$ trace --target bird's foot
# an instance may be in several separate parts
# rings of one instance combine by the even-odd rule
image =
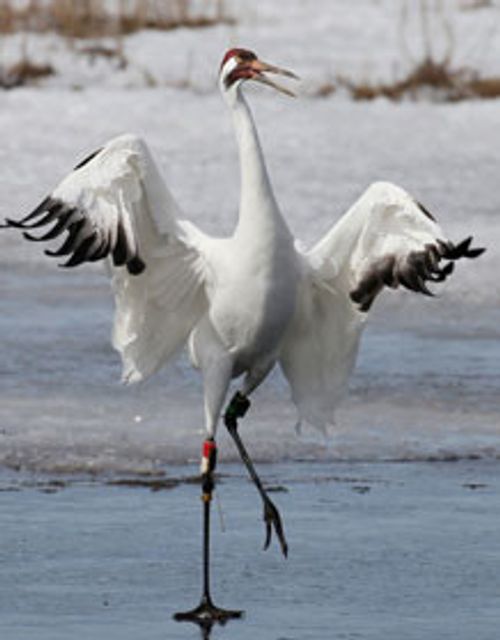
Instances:
[[[217,607],[212,601],[210,596],[204,595],[199,605],[193,609],[183,612],[178,612],[173,616],[176,621],[184,621],[193,622],[203,627],[210,627],[215,623],[223,625],[230,619],[237,619],[244,616],[244,611],[240,610],[230,610]]]
[[[250,476],[257,488],[263,501],[264,511],[263,517],[266,529],[266,534],[264,546],[265,551],[269,546],[272,538],[273,529],[278,539],[283,555],[287,558],[288,551],[288,547],[280,514],[277,508],[268,496],[254,467],[253,463],[242,442],[237,430],[238,424],[237,425],[238,418],[244,417],[250,406],[250,402],[248,398],[240,392],[236,392],[229,404],[224,415],[224,420],[227,428],[234,440],[239,451],[241,457],[249,472]]]
[[[263,517],[266,528],[266,537],[264,545],[264,550],[267,550],[271,541],[273,529],[278,539],[284,557],[287,557],[288,551],[288,545],[285,537],[284,530],[280,514],[273,502],[267,497],[264,500],[264,513]]]

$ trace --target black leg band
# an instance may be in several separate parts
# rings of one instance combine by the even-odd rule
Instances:
[[[226,426],[236,426],[236,422],[238,418],[242,418],[247,412],[250,406],[250,402],[249,399],[238,391],[234,395],[229,404],[224,415],[224,419]]]

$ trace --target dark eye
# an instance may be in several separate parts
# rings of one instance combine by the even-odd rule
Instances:
[[[248,62],[257,59],[257,57],[253,52],[246,50],[242,50],[239,54],[238,59],[242,62]]]

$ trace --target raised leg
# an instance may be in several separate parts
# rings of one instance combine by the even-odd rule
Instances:
[[[203,518],[203,579],[202,594],[200,604],[193,609],[187,611],[174,614],[174,619],[178,621],[188,621],[197,623],[200,627],[209,629],[214,623],[225,624],[227,620],[242,617],[244,611],[234,610],[228,610],[217,607],[212,600],[210,590],[210,509],[214,487],[214,474],[217,452],[215,443],[213,439],[209,439],[204,442],[201,467]]]
[[[281,517],[278,510],[267,494],[257,473],[250,457],[239,435],[237,428],[237,420],[245,415],[250,405],[249,399],[238,391],[233,397],[229,404],[224,416],[225,425],[233,439],[239,452],[240,456],[248,471],[250,476],[256,487],[263,501],[264,512],[263,517],[266,528],[266,536],[264,545],[264,549],[268,548],[271,541],[273,527],[279,541],[283,555],[286,557],[288,552],[288,547],[285,536]]]

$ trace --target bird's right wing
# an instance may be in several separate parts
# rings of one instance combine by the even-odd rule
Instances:
[[[50,241],[67,232],[64,242],[57,250],[45,250],[46,255],[68,258],[62,266],[72,267],[84,262],[108,258],[115,300],[115,315],[112,345],[121,353],[124,380],[130,382],[143,380],[155,371],[184,343],[192,329],[207,308],[205,290],[207,271],[202,248],[210,239],[189,223],[179,219],[179,209],[161,177],[148,148],[142,140],[132,135],[124,135],[113,140],[77,166],[33,212],[21,220],[7,220],[7,226],[23,229],[26,240]],[[32,235],[32,230],[51,225],[48,231],[40,235]]]

